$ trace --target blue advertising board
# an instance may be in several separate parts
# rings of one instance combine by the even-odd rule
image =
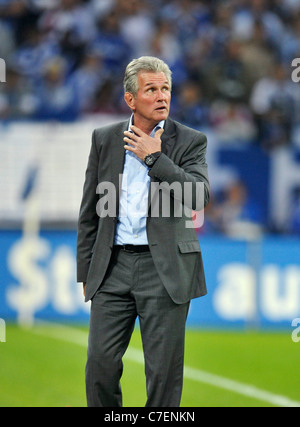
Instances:
[[[188,319],[188,326],[222,328],[231,327],[291,327],[292,320],[300,317],[300,241],[295,238],[267,237],[260,241],[246,242],[218,236],[199,237],[202,250],[207,281],[208,293],[205,297],[192,301]],[[32,323],[37,319],[64,322],[88,322],[89,314],[89,303],[83,303],[82,287],[76,283],[76,233],[72,231],[44,231],[34,237],[24,236],[18,231],[1,231],[0,258],[1,283],[0,292],[0,317],[6,321],[16,321],[22,323]]]
[[[290,327],[293,319],[300,317],[300,243],[298,238],[266,237],[260,241],[246,242],[219,237],[215,238],[201,238],[201,243],[209,292],[206,299],[193,301],[189,316],[189,324],[206,326],[247,327]]]

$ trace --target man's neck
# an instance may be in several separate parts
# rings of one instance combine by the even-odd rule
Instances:
[[[150,135],[155,127],[157,126],[158,122],[153,122],[148,120],[144,120],[138,116],[135,116],[134,114],[132,121],[134,125],[140,129],[145,133],[148,135]]]

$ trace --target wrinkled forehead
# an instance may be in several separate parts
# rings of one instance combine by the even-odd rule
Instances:
[[[155,85],[158,86],[162,86],[166,85],[170,86],[170,84],[164,72],[152,72],[144,70],[140,70],[138,74],[138,80],[139,88],[141,89],[146,87]]]

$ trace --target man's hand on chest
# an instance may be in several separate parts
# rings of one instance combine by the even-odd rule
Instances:
[[[135,126],[130,126],[133,133],[129,131],[125,131],[124,134],[125,135],[124,140],[126,142],[125,149],[134,153],[140,160],[144,161],[146,156],[150,154],[160,152],[161,150],[161,143],[162,145],[161,137],[164,131],[165,130],[161,128],[156,131],[154,137],[149,136],[137,127]]]

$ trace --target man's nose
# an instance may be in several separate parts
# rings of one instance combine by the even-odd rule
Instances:
[[[158,99],[161,100],[165,100],[166,98],[166,93],[164,91],[160,90],[158,92]]]

